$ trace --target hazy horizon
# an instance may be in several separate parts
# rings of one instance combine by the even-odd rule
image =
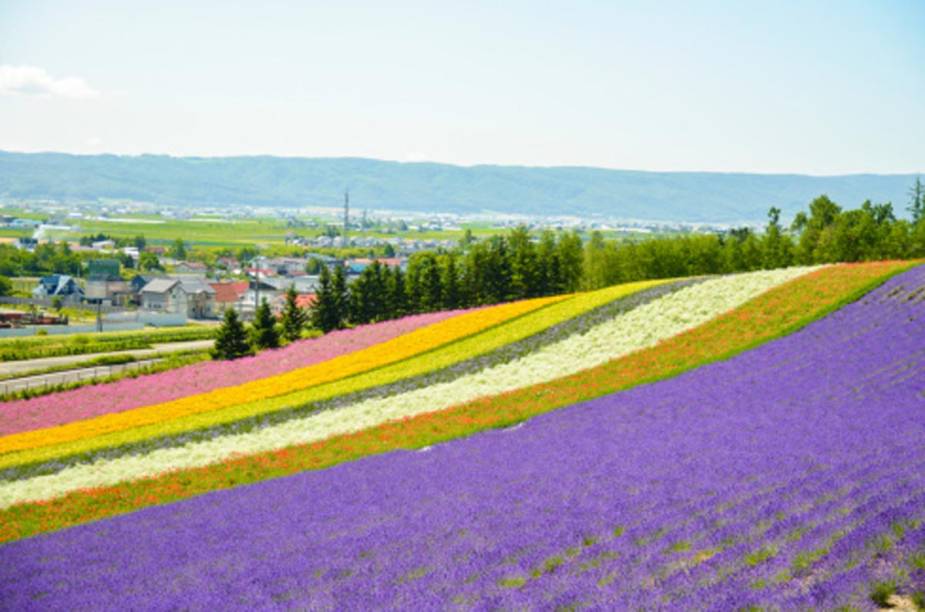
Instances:
[[[211,159],[234,158],[265,158],[317,160],[363,160],[403,164],[436,165],[464,168],[497,167],[535,169],[583,169],[660,174],[749,174],[773,176],[801,176],[821,178],[831,178],[868,175],[875,176],[906,176],[925,175],[925,171],[891,172],[853,172],[830,174],[816,174],[805,172],[767,172],[688,169],[669,170],[565,164],[539,164],[459,163],[430,160],[405,160],[380,158],[351,155],[332,156],[324,155],[293,155],[265,153],[230,155],[221,154],[191,155],[177,155],[166,153],[143,152],[139,153],[123,153],[104,151],[89,153],[78,153],[54,150],[44,150],[26,151],[0,148],[0,153],[29,154],[56,154],[78,156],[111,156],[133,158],[149,156],[182,159]]]

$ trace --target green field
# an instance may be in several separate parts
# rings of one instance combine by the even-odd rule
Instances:
[[[284,219],[266,217],[249,219],[233,219],[229,220],[203,216],[190,219],[172,219],[156,215],[136,214],[124,214],[119,221],[82,219],[73,222],[79,227],[78,231],[48,231],[46,237],[56,240],[76,241],[82,236],[105,234],[113,237],[132,238],[142,234],[149,244],[166,246],[181,238],[190,245],[206,249],[251,246],[266,248],[284,246],[286,236],[291,234],[311,238],[321,235],[326,225],[340,226],[333,219],[307,216],[298,220],[307,223],[316,223],[315,227],[290,227]],[[412,229],[387,231],[389,227],[385,223],[362,230],[351,227],[350,234],[353,239],[365,237],[381,239],[400,238],[415,240],[444,240],[459,241],[468,229],[475,238],[480,239],[508,232],[510,228],[497,226],[487,222],[462,223],[459,229],[438,231],[430,230],[421,231]],[[607,230],[601,233],[608,239],[642,240],[663,234],[652,234]],[[0,228],[0,240],[32,235],[33,230]],[[0,209],[0,213],[12,216],[36,218],[42,217],[33,213],[24,215],[20,209]],[[360,222],[356,216],[353,222]]]
[[[191,325],[182,327],[149,329],[133,331],[92,333],[4,338],[0,339],[0,361],[16,361],[43,358],[151,348],[153,344],[211,339],[214,335],[215,329],[211,327]]]
[[[8,228],[4,227],[0,229],[0,237],[7,238],[13,238],[27,237],[31,236],[35,231],[31,229],[25,229]]]
[[[93,221],[81,220],[79,224],[80,232],[51,232],[50,236],[57,240],[77,240],[80,236],[101,233],[116,237],[131,238],[142,234],[150,244],[169,244],[179,237],[191,244],[218,247],[238,247],[246,245],[282,243],[289,231],[284,222],[268,219],[221,221],[203,221],[160,219],[159,222],[132,222]]]
[[[282,245],[289,234],[313,238],[321,234],[324,227],[330,220],[311,218],[303,220],[317,222],[319,227],[290,227],[284,220],[271,218],[237,219],[232,220],[205,218],[178,220],[149,215],[123,215],[124,221],[92,220],[83,219],[76,222],[80,231],[73,232],[51,231],[46,236],[55,240],[77,241],[81,236],[103,233],[109,236],[131,238],[142,234],[150,244],[168,245],[179,237],[190,244],[203,247],[239,247],[247,245],[268,246]],[[353,227],[350,232],[351,237],[398,238],[425,240],[459,240],[464,234],[465,229],[470,229],[475,237],[487,237],[507,230],[483,224],[465,224],[461,230],[435,231],[408,230],[392,233],[385,232],[383,227],[360,230]],[[0,236],[15,237],[32,235],[32,230],[0,229]],[[4,208],[0,213],[14,215],[16,211]]]

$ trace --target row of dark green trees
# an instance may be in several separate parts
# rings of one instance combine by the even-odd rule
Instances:
[[[534,244],[526,228],[517,228],[507,236],[495,236],[485,241],[470,244],[466,250],[418,253],[410,259],[407,272],[374,262],[349,284],[343,267],[322,268],[315,302],[307,312],[298,306],[294,288],[289,289],[281,316],[277,321],[266,301],[260,304],[250,325],[245,325],[234,310],[226,310],[212,353],[213,359],[234,359],[301,338],[307,328],[325,333],[343,327],[401,317],[410,314],[504,302],[509,300],[574,291],[580,287],[583,250],[581,238],[575,233],[557,235],[549,230]]]
[[[282,343],[294,341],[301,338],[309,322],[309,313],[298,306],[296,290],[291,286],[286,295],[285,304],[279,320],[274,316],[266,299],[256,309],[254,321],[246,327],[233,309],[227,309],[224,314],[223,322],[217,333],[211,355],[213,359],[234,359],[253,354],[264,349],[278,348]]]
[[[780,210],[772,208],[762,232],[741,228],[721,233],[696,233],[639,240],[607,240],[596,231],[585,244],[576,232],[544,231],[535,239],[525,227],[481,241],[461,244],[458,249],[418,253],[410,258],[406,272],[374,262],[349,284],[342,267],[322,268],[316,301],[309,312],[298,314],[293,293],[278,327],[288,330],[287,339],[297,338],[306,326],[322,332],[424,312],[469,307],[601,287],[640,280],[727,273],[821,263],[898,259],[925,258],[925,189],[917,181],[909,208],[912,220],[898,219],[892,205],[867,202],[857,209],[845,210],[825,196],[820,196],[786,228],[780,223]],[[265,305],[259,310],[254,329],[266,328],[273,319]],[[250,347],[267,345],[252,340]]]
[[[503,236],[494,236],[486,240],[466,245],[457,250],[418,253],[410,258],[406,272],[374,262],[348,285],[343,268],[322,269],[317,297],[310,316],[313,326],[324,332],[354,324],[361,324],[400,317],[410,314],[460,308],[574,291],[581,286],[583,244],[577,233],[543,232],[536,243],[526,228],[520,227]]]

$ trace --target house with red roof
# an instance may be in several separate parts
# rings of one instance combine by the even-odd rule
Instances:
[[[314,303],[316,298],[316,293],[299,293],[296,297],[296,303],[298,307],[304,310],[310,309]],[[286,298],[285,292],[272,298],[270,302],[271,311],[277,316],[281,315],[285,306]]]

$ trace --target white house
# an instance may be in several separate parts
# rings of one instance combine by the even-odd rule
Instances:
[[[179,314],[183,314],[191,318],[212,318],[215,314],[215,289],[203,281],[188,279],[161,278],[152,280],[141,289],[141,307],[147,310]]]

